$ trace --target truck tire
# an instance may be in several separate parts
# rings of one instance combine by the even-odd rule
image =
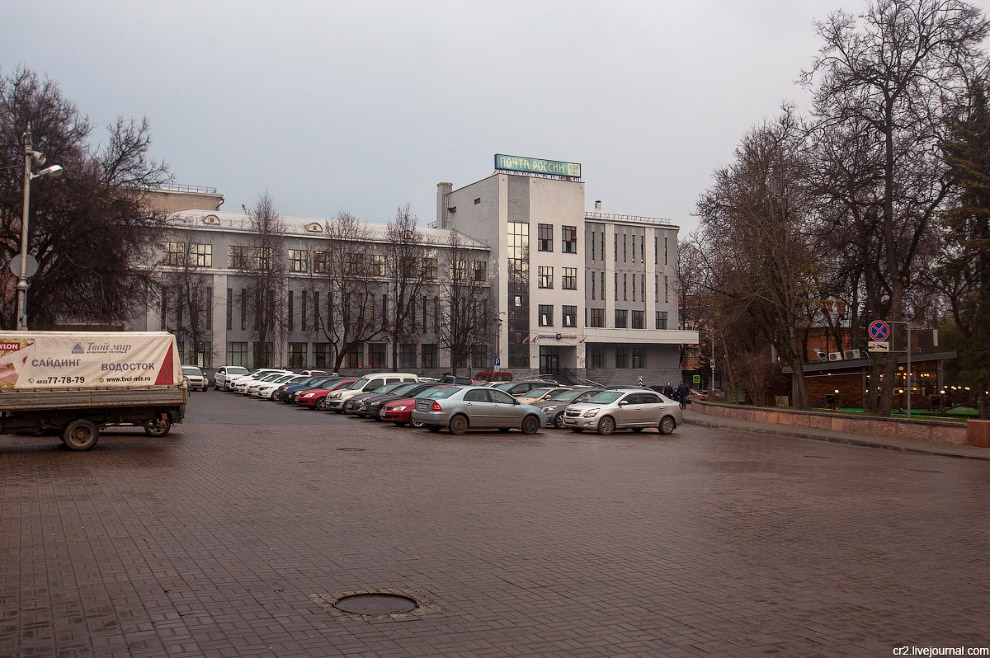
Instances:
[[[99,430],[93,422],[85,419],[77,419],[72,421],[63,429],[62,436],[62,441],[69,450],[78,451],[85,451],[90,449],[98,443],[99,435]]]
[[[156,437],[162,437],[167,435],[170,430],[171,422],[168,418],[162,419],[157,417],[157,419],[143,422],[144,431],[149,436]]]

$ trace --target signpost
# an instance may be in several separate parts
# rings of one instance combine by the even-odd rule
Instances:
[[[890,328],[887,322],[880,320],[875,320],[869,326],[868,331],[870,339],[868,343],[868,351],[875,352],[890,352],[889,346]]]
[[[500,365],[501,363],[500,358],[495,358],[494,361],[494,371],[498,371],[500,369]]]

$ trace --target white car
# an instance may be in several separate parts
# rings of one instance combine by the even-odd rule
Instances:
[[[250,374],[247,368],[240,366],[222,366],[216,370],[214,377],[214,390],[229,390],[229,384],[232,379]]]
[[[294,374],[286,375],[261,383],[255,390],[254,396],[264,399],[271,399],[275,391],[284,384],[295,379],[300,379],[298,375]]]
[[[204,392],[208,390],[209,382],[207,378],[199,367],[193,366],[182,366],[182,372],[183,378],[190,390],[199,390]]]
[[[244,394],[249,385],[257,383],[264,378],[274,374],[288,374],[288,371],[272,369],[265,369],[254,372],[250,375],[236,379],[232,383],[231,390]]]
[[[248,383],[248,384],[243,392],[249,396],[255,396],[259,388],[265,384],[277,381],[287,376],[283,373],[272,373],[256,381]]]

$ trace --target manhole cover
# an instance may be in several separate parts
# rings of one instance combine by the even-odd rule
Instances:
[[[406,613],[410,612],[418,607],[417,602],[410,597],[394,594],[372,593],[358,594],[342,597],[333,603],[334,607],[345,612],[362,615],[386,615]]]
[[[355,452],[359,451],[363,451],[366,449],[358,448],[347,447],[343,448],[339,448],[336,450],[341,451],[355,451]]]

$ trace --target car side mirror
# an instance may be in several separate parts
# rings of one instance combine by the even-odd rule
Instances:
[[[514,405],[520,405],[521,403],[518,399],[514,399],[513,401]]]
[[[623,400],[619,402],[619,406],[626,406],[630,403],[626,400]]]

